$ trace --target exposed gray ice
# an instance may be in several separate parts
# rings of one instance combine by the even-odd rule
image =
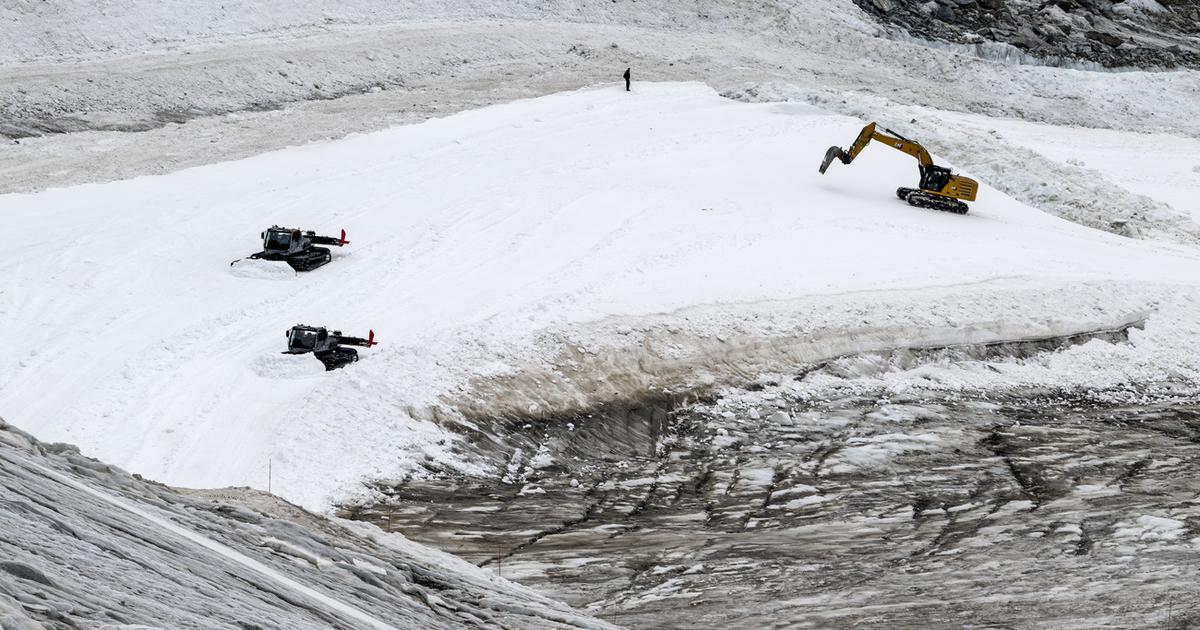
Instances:
[[[461,556],[607,619],[629,627],[796,628],[862,627],[1181,628],[1199,624],[1200,498],[1200,406],[1194,392],[955,391],[889,387],[879,374],[899,371],[914,377],[1027,361],[1054,349],[1040,345],[846,357],[698,401],[660,399],[568,418],[509,422],[506,441],[487,440],[503,470],[493,479],[440,478],[379,483],[380,500],[343,511]],[[811,381],[825,383],[820,397],[809,397]]]
[[[3,629],[133,627],[174,628],[411,628],[490,627],[602,628],[605,624],[446,555],[360,525],[348,528],[252,490],[182,491],[144,480],[78,454],[72,446],[43,444],[0,421],[0,625]]]

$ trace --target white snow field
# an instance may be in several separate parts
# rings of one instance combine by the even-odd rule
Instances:
[[[1190,215],[1194,221],[1200,221],[1200,197],[1195,192],[1200,189],[1200,138],[1162,133],[1147,134],[1119,130],[1052,127],[1008,119],[993,119],[980,116],[960,115],[957,120],[973,122],[975,127],[996,130],[996,134],[1065,164],[1094,170],[1092,176],[1102,174],[1133,193],[1147,196]]]
[[[273,492],[315,510],[357,492],[359,479],[403,476],[428,463],[480,473],[488,470],[456,451],[455,406],[541,413],[625,395],[635,386],[678,387],[738,378],[749,360],[781,365],[849,351],[1038,337],[1148,322],[1117,362],[1111,345],[1096,342],[1067,355],[1045,378],[1105,384],[1127,378],[1131,366],[1153,366],[1157,378],[1195,378],[1200,360],[1179,338],[1197,327],[1194,312],[1200,257],[1195,248],[1122,238],[1048,216],[985,185],[965,217],[909,207],[895,197],[894,188],[916,184],[916,164],[901,153],[873,145],[851,166],[834,164],[823,178],[816,168],[827,146],[849,144],[864,122],[801,104],[748,104],[726,100],[699,83],[640,84],[632,94],[609,85],[500,105],[408,126],[156,176],[0,197],[9,242],[0,254],[0,329],[20,342],[0,358],[0,413],[41,439],[77,443],[85,453],[165,483],[187,486],[266,485],[270,461]],[[230,272],[229,261],[259,250],[258,233],[273,223],[348,235],[351,243],[326,267],[307,274]],[[285,330],[297,322],[325,325],[359,336],[374,328],[381,345],[360,351],[361,362],[328,374],[312,356],[282,356]],[[572,388],[572,367],[585,364],[592,380]]]

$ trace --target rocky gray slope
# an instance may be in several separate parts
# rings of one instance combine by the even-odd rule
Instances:
[[[72,446],[44,444],[0,421],[0,629],[13,630],[52,628],[238,628],[242,629],[357,628],[595,628],[608,627],[562,605],[448,556],[370,528],[352,529],[302,511],[268,495],[235,490],[209,492],[183,491],[147,481],[78,454]]]
[[[1075,65],[1083,62],[1109,68],[1149,68],[1200,67],[1200,5],[1193,0],[1058,0],[1048,2],[1020,0],[855,0],[856,4],[885,23],[896,26],[916,37],[969,46],[981,55],[1052,64]]]

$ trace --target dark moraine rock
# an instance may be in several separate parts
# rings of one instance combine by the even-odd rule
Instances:
[[[1027,61],[1039,60],[1050,65],[1096,65],[1108,68],[1167,69],[1181,67],[1200,68],[1200,46],[1195,38],[1200,32],[1200,4],[1194,0],[1128,0],[1113,2],[1109,0],[1053,0],[1049,2],[1022,0],[854,0],[860,8],[897,32],[921,39],[970,47],[985,56],[1006,56]]]

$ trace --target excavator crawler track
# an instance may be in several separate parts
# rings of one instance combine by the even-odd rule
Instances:
[[[912,206],[926,208],[963,215],[967,213],[969,209],[966,203],[947,197],[909,188],[899,188],[896,195]]]

